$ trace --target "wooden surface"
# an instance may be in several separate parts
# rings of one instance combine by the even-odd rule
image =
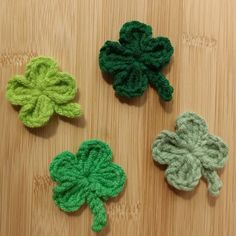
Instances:
[[[92,138],[98,138],[108,142],[114,152],[114,161],[122,166],[126,171],[128,180],[125,190],[121,196],[108,202],[106,206],[109,216],[109,226],[99,235],[121,236],[234,236],[236,229],[236,193],[235,189],[236,179],[236,151],[235,147],[236,131],[236,97],[235,93],[236,83],[236,0],[73,0],[16,0],[1,0],[0,7],[0,124],[1,135],[0,150],[0,236],[19,236],[94,235],[90,229],[91,223],[91,213],[87,207],[83,207],[79,212],[69,215],[59,210],[51,199],[53,182],[49,179],[48,166],[55,155],[64,150],[76,151],[82,141]],[[102,77],[98,64],[98,52],[106,39],[117,40],[120,27],[124,22],[136,19],[152,25],[155,36],[164,35],[170,38],[175,48],[174,56],[171,64],[165,71],[168,78],[175,87],[174,100],[169,103],[162,103],[153,89],[149,88],[145,95],[130,102],[117,100],[111,85]],[[155,165],[152,160],[150,147],[156,135],[163,129],[173,130],[176,116],[185,111],[194,111],[203,116],[209,124],[210,131],[222,137],[230,147],[230,157],[225,169],[220,173],[224,184],[220,195],[216,200],[208,196],[206,183],[202,180],[194,193],[187,193],[173,191],[164,180],[164,169]],[[77,99],[84,109],[84,118],[70,121],[55,116],[45,128],[34,130],[26,129],[18,119],[18,112],[5,100],[5,86],[12,75],[23,73],[28,60],[35,55],[46,55],[56,58],[63,70],[75,75],[81,93]]]

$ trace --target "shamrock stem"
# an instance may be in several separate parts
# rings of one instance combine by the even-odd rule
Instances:
[[[208,189],[210,193],[214,196],[220,195],[219,194],[221,186],[222,188],[222,183],[216,171],[209,170],[203,169],[202,170],[202,174],[208,182]]]
[[[157,75],[151,76],[150,75],[149,82],[153,87],[154,87],[161,98],[165,101],[170,101],[172,98],[173,88],[170,84],[169,82],[161,72],[157,73]]]
[[[63,116],[70,118],[73,118],[78,117],[82,114],[80,106],[78,103],[69,103],[65,104],[55,104],[54,107],[55,112],[60,115]]]
[[[90,195],[88,198],[88,203],[90,209],[91,209],[93,216],[94,214],[92,229],[93,231],[98,232],[102,230],[103,228],[107,223],[107,216],[105,208],[102,201],[100,199],[93,195]]]

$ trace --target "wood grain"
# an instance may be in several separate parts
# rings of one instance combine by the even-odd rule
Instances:
[[[236,83],[236,1],[232,0],[102,0],[51,0],[47,1],[31,0],[1,0],[0,13],[0,126],[1,134],[0,151],[0,236],[95,235],[90,229],[91,223],[91,214],[87,207],[83,207],[78,213],[67,214],[59,210],[51,199],[52,183],[48,175],[48,165],[55,155],[64,150],[75,152],[82,141],[91,138],[99,138],[109,143],[114,153],[114,160],[125,169],[128,179],[126,189],[122,195],[108,202],[109,225],[100,235],[118,236],[122,235],[153,236],[234,236],[236,229],[236,193],[235,189],[236,149],[234,145],[236,137],[236,97],[235,93]],[[105,40],[117,40],[121,24],[132,19],[143,21],[153,26],[154,35],[164,35],[170,38],[175,48],[174,58],[165,73],[175,88],[174,99],[169,103],[161,103],[156,93],[151,87],[142,97],[129,102],[116,98],[110,84],[102,77],[98,64],[98,52]],[[202,180],[194,193],[186,193],[173,191],[164,180],[164,170],[152,162],[150,146],[155,136],[163,129],[173,130],[176,116],[185,111],[194,111],[206,118],[210,131],[222,137],[230,147],[230,157],[225,169],[220,173],[224,184],[220,195],[216,200],[208,196],[206,183]],[[78,99],[84,110],[84,118],[70,121],[55,116],[45,128],[33,130],[25,128],[18,119],[18,112],[5,100],[5,86],[12,75],[23,73],[28,60],[35,55],[45,55],[55,57],[63,69],[76,77],[80,92]]]

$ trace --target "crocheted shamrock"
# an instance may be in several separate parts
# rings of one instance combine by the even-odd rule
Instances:
[[[161,72],[163,67],[168,64],[173,53],[173,48],[169,39],[164,37],[152,38],[152,30],[151,26],[136,21],[132,21],[124,24],[120,31],[120,37],[119,42],[106,41],[103,47],[101,48],[99,58],[100,67],[102,71],[110,74],[113,78],[113,87],[117,95],[129,98],[134,97],[141,96],[147,88],[149,83],[156,89],[159,95],[163,100],[168,101],[172,99],[173,88],[169,83],[169,82]]]
[[[72,118],[80,116],[81,112],[80,105],[77,103],[69,103],[75,97],[77,90],[74,78],[70,75],[63,72],[59,72],[58,64],[53,59],[45,57],[35,57],[27,65],[25,75],[15,75],[8,83],[6,92],[7,98],[13,105],[18,105],[22,106],[19,115],[20,120],[27,126],[32,128],[36,127],[40,127],[46,124],[54,112],[60,115]]]
[[[101,231],[103,227],[107,224],[107,216],[103,201],[105,201],[112,197],[116,196],[123,190],[126,178],[125,174],[122,168],[117,165],[112,163],[112,154],[111,150],[107,144],[98,140],[90,140],[83,142],[78,151],[75,155],[67,151],[61,153],[51,162],[49,170],[52,179],[57,182],[58,186],[54,187],[53,192],[53,198],[56,204],[63,210],[67,212],[73,212],[78,210],[86,202],[94,215],[92,230],[96,232]]]
[[[224,142],[219,137],[209,134],[207,125],[203,119],[194,113],[187,112],[178,117],[176,121],[176,133],[168,131],[163,131],[156,139],[152,146],[153,159],[161,164],[169,165],[164,173],[169,184],[180,190],[190,191],[194,189],[202,175],[208,182],[208,191],[214,196],[218,196],[222,183],[215,169],[223,168],[227,159],[228,149]]]

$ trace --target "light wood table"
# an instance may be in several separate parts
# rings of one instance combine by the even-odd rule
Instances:
[[[49,177],[48,166],[55,155],[64,150],[76,151],[83,140],[97,138],[108,142],[114,152],[114,161],[125,169],[128,181],[124,192],[117,198],[109,201],[106,206],[109,216],[109,226],[99,235],[123,236],[234,236],[236,231],[236,154],[235,150],[236,130],[236,0],[230,0],[99,0],[1,0],[0,7],[0,126],[1,135],[0,152],[0,236],[61,236],[94,235],[90,228],[92,216],[88,207],[84,207],[77,213],[69,215],[59,210],[51,199],[53,184]],[[114,94],[112,87],[102,76],[98,64],[98,53],[105,40],[117,40],[121,24],[131,20],[137,20],[153,25],[154,36],[161,35],[170,37],[175,49],[174,56],[165,73],[175,89],[173,101],[168,103],[161,102],[155,91],[151,88],[141,97],[131,102],[120,101]],[[206,183],[201,181],[195,192],[189,193],[173,191],[164,180],[164,169],[155,165],[151,156],[151,145],[156,135],[163,129],[174,130],[176,116],[185,111],[193,111],[204,117],[209,125],[210,132],[222,137],[229,146],[229,160],[221,174],[224,185],[218,198],[214,199],[208,195]],[[23,73],[27,62],[35,55],[44,55],[54,57],[59,63],[62,70],[74,75],[81,93],[77,99],[84,109],[84,118],[69,121],[55,116],[45,128],[34,130],[26,129],[18,119],[18,112],[5,100],[5,88],[8,80],[14,75]]]

